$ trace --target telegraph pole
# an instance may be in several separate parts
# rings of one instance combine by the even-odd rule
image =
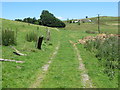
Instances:
[[[100,34],[100,14],[98,14],[98,31]]]

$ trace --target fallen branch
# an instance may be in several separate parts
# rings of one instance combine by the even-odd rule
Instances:
[[[26,56],[26,54],[19,53],[21,52],[19,51],[15,48],[11,46],[10,47],[16,51],[14,52],[13,53],[20,56]]]
[[[1,59],[0,57],[0,61],[7,61],[19,63],[24,63],[24,61],[19,61],[7,59]]]

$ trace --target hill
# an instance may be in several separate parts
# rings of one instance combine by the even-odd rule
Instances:
[[[16,21],[7,20],[5,19],[0,19],[1,20],[2,20],[2,26],[3,30],[5,29],[9,29],[15,31],[17,34],[17,39],[16,37],[17,43],[17,45],[12,46],[14,47],[21,52],[25,54],[27,54],[27,56],[18,56],[13,53],[15,51],[9,46],[2,46],[2,58],[8,59],[12,59],[20,61],[24,61],[26,62],[22,64],[10,62],[4,62],[2,63],[3,69],[2,67],[3,77],[3,87],[22,87],[27,87],[34,79],[36,75],[36,69],[38,69],[45,64],[51,55],[51,52],[53,52],[55,47],[57,44],[57,42],[59,39],[58,29],[57,28],[53,28],[37,25],[30,24]],[[30,42],[26,41],[26,35],[30,32],[36,32],[40,35],[39,36],[43,35],[45,39],[46,37],[46,29],[49,29],[50,31],[51,37],[50,44],[52,45],[47,44],[44,42],[43,41],[42,50],[38,50],[36,47],[36,42]],[[29,80],[28,78],[29,76]],[[23,69],[20,69],[21,68]],[[29,83],[26,83],[27,82]]]
[[[111,17],[103,16],[101,17],[100,18],[100,31],[106,33],[116,33],[117,35],[118,31],[118,17]],[[93,21],[90,23],[80,23],[80,25],[77,24],[79,23],[66,23],[66,25],[65,29],[68,30],[78,30],[83,32],[88,31],[98,31],[98,24],[97,17],[92,17],[94,18],[87,18]],[[80,20],[82,20],[81,18]]]
[[[3,19],[1,19],[0,20],[2,20],[2,27],[1,31],[7,29],[14,31],[15,31],[16,35],[16,40],[17,44],[12,46],[22,53],[27,55],[25,56],[21,56],[14,54],[15,50],[9,46],[2,46],[2,58],[4,59],[8,59],[20,61],[22,61],[25,63],[10,62],[4,61],[6,62],[2,62],[2,84],[3,88],[92,88],[117,88],[118,86],[118,69],[116,69],[117,66],[117,54],[112,52],[112,50],[116,50],[117,52],[117,39],[115,38],[116,40],[112,39],[107,43],[111,43],[116,47],[111,47],[111,44],[104,43],[104,45],[100,45],[101,42],[97,41],[97,42],[88,43],[88,48],[86,43],[86,45],[85,45],[78,43],[78,41],[86,39],[93,38],[94,36],[98,36],[107,35],[105,34],[98,34],[97,29],[97,23],[81,23],[80,25],[77,23],[66,23],[66,27],[62,29],[53,28],[37,25],[20,22]],[[26,37],[29,33],[33,35],[34,37],[35,35],[42,36],[43,34],[44,39],[42,43],[42,49],[40,50],[36,48],[36,45],[37,41],[28,42],[26,38]],[[114,25],[100,24],[101,32],[109,34],[112,33],[117,33],[117,25]],[[95,56],[97,51],[94,47],[95,46],[100,46],[101,50],[97,54],[97,56],[100,55],[104,57],[104,53],[109,56],[104,50],[104,48],[109,51],[108,52],[112,58],[106,57],[100,60]],[[114,69],[108,68],[106,69],[105,67],[107,59],[116,61],[111,64],[107,64],[107,66],[112,65]],[[47,34],[47,30],[51,31],[50,32],[50,41],[46,42]],[[104,21],[109,22],[109,20],[114,23],[115,18],[111,19],[110,17],[108,21],[105,16]],[[85,31],[91,31],[96,33],[89,33]],[[91,47],[93,51],[89,51],[86,49],[90,49]],[[104,72],[106,70],[107,73],[108,71],[108,75]],[[92,19],[96,20],[96,17]],[[115,54],[116,54],[116,56],[111,56]],[[111,78],[109,76],[110,76],[114,79],[109,79]],[[102,50],[104,52],[101,54]],[[113,57],[114,57],[116,58],[114,60]],[[108,45],[109,47],[105,46]],[[111,71],[116,70],[113,72]]]

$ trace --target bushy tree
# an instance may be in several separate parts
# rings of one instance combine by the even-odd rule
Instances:
[[[22,19],[15,19],[15,21],[22,21]]]
[[[40,23],[45,26],[53,27],[57,27],[61,28],[65,27],[65,24],[60,20],[53,15],[54,14],[49,13],[49,11],[45,10],[43,10],[41,16],[40,15],[40,20],[41,22]]]
[[[32,19],[32,22],[34,25],[37,20],[35,17]]]

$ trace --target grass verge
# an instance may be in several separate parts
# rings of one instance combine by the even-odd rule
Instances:
[[[93,82],[94,86],[96,86],[98,88],[118,88],[118,77],[114,77],[116,78],[113,80],[109,80],[109,77],[105,74],[103,72],[104,68],[102,67],[101,67],[100,63],[96,57],[95,57],[93,53],[90,52],[85,50],[83,45],[79,45],[81,44],[77,45],[78,49],[80,50],[81,56],[83,60],[83,64],[84,63],[86,68],[88,71],[88,73]]]

